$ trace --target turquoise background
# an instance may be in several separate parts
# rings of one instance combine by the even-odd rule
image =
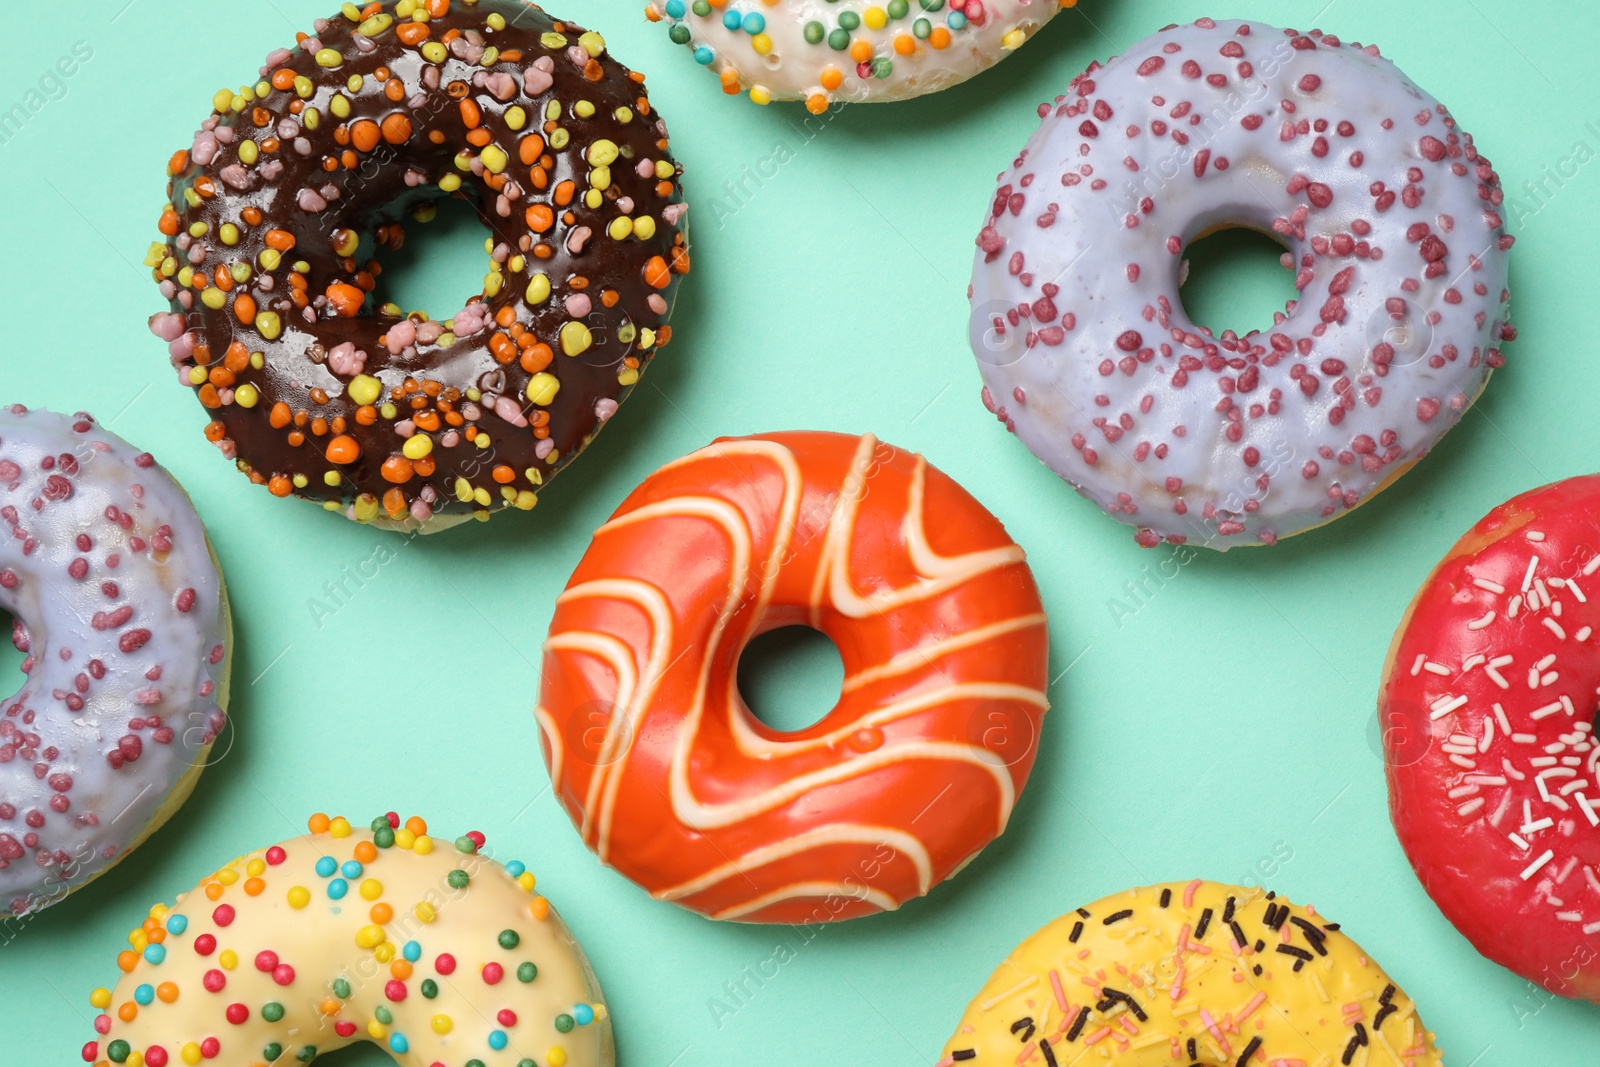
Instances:
[[[733,100],[629,0],[559,0],[558,13],[602,30],[621,60],[645,72],[687,172],[695,255],[668,347],[613,425],[532,512],[410,543],[253,489],[202,440],[203,414],[143,324],[162,304],[139,261],[156,232],[166,156],[187,144],[215,89],[251,80],[264,54],[337,7],[331,0],[114,0],[8,7],[0,111],[18,101],[80,40],[94,55],[0,150],[0,272],[5,300],[0,399],[92,412],[163,461],[191,491],[227,568],[238,624],[232,742],[179,816],[112,876],[22,925],[0,949],[0,1063],[72,1063],[91,1032],[88,991],[117,977],[113,957],[144,912],[238,853],[299,832],[314,809],[365,820],[391,807],[424,815],[439,831],[483,830],[501,858],[524,857],[585,943],[610,999],[626,1066],[931,1064],[969,997],[1014,943],[1064,910],[1136,883],[1168,879],[1260,880],[1338,920],[1407,987],[1455,1065],[1536,1067],[1594,1060],[1595,1008],[1551,999],[1476,955],[1424,897],[1389,829],[1373,707],[1386,646],[1407,600],[1448,544],[1495,503],[1539,483],[1597,469],[1594,235],[1600,232],[1600,165],[1567,163],[1579,141],[1600,149],[1593,3],[1363,0],[1084,0],[999,68],[965,86],[908,104],[852,107],[803,136],[803,109]],[[966,336],[965,284],[994,177],[1037,125],[1035,109],[1084,68],[1165,24],[1205,15],[1254,17],[1376,42],[1414,78],[1446,102],[1499,168],[1513,203],[1513,316],[1522,333],[1484,398],[1428,460],[1358,514],[1273,549],[1179,558],[1144,549],[1044,469],[984,411]],[[814,932],[713,924],[647,896],[593,861],[550,793],[531,712],[550,607],[596,526],[645,474],[716,436],[795,427],[864,431],[923,452],[991,507],[1029,551],[1051,613],[1053,701],[1037,769],[1007,834],[962,876],[900,912]],[[1291,285],[1261,244],[1221,244],[1198,263],[1189,302],[1213,328],[1261,326]],[[402,284],[440,314],[457,308],[484,271],[473,227],[445,223]],[[822,707],[838,674],[825,656],[803,655],[768,673],[767,698]],[[318,626],[311,601],[386,544],[397,556]],[[793,956],[718,1024],[708,1003],[783,942]],[[389,1062],[365,1048],[333,1059],[343,1067]],[[1573,168],[1536,202],[1523,184]],[[735,198],[725,188],[748,168],[766,176]],[[1124,588],[1148,573],[1166,576],[1134,602]]]

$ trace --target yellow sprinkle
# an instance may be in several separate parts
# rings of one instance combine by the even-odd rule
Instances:
[[[232,970],[236,968],[238,964],[238,959],[237,954],[234,950],[228,949],[219,953],[218,958],[219,965],[225,970]]]
[[[330,48],[323,48],[316,53],[315,59],[318,65],[327,68],[339,67],[343,62],[342,57],[337,50]]]
[[[341,484],[342,478],[339,472],[335,470],[329,470],[323,475],[324,484],[331,487],[335,487]]]
[[[375,1019],[370,1020],[367,1027],[367,1031],[374,1040],[382,1040],[387,1037],[388,1032],[386,1027]]]
[[[585,194],[584,201],[587,206],[592,209],[597,209],[603,204],[603,193],[600,189],[591,188]]]
[[[490,14],[485,21],[489,28],[497,32],[505,29],[506,23],[504,17],[497,12]]]
[[[634,230],[634,226],[632,220],[625,216],[618,216],[607,228],[608,235],[615,240],[622,240],[632,235]]]
[[[217,880],[226,886],[230,886],[234,884],[238,881],[239,876],[237,871],[231,867],[220,869],[216,874]]]
[[[396,406],[392,403],[383,403],[378,409],[381,416],[387,420],[394,420],[397,416],[397,411]],[[449,338],[450,334],[445,334],[443,338]],[[448,348],[448,343],[443,345]]]
[[[278,313],[269,311],[258,311],[254,323],[256,329],[264,339],[271,341],[276,339],[281,334],[281,320]]]
[[[287,901],[291,907],[297,910],[307,907],[311,899],[311,895],[308,889],[302,886],[295,886],[288,891]]]
[[[426,855],[432,852],[433,848],[433,842],[426,834],[417,836],[414,846],[414,851],[420,855]]]
[[[449,1033],[453,1028],[453,1022],[449,1016],[443,1014],[439,1014],[432,1017],[430,1023],[432,1030],[436,1033],[441,1035]]]
[[[329,102],[329,109],[338,119],[347,119],[351,113],[351,101],[342,94],[335,94]]]
[[[634,235],[642,240],[649,240],[655,235],[657,228],[654,218],[650,216],[642,216],[633,220],[633,229]]]
[[[749,92],[749,99],[754,103],[761,106],[769,105],[772,99],[769,90],[758,86],[753,86]]]
[[[862,15],[863,22],[867,28],[875,30],[884,28],[888,20],[886,11],[880,7],[874,6],[866,9]]]
[[[1003,48],[1007,50],[1013,50],[1021,46],[1026,40],[1026,33],[1019,28],[1011,30],[1002,37],[1001,43]]]
[[[480,505],[486,506],[490,503],[492,498],[487,490],[483,488],[479,488],[474,491],[474,501]]]
[[[527,119],[526,111],[520,106],[513,106],[506,111],[503,117],[506,124],[512,131],[519,131],[525,126]]]
[[[607,166],[597,166],[590,171],[589,182],[593,189],[603,191],[609,188],[611,184],[611,169]]]
[[[332,837],[337,838],[344,838],[349,836],[351,832],[351,826],[348,820],[341,816],[333,819],[330,824],[329,831]],[[377,379],[371,379],[375,384]]]
[[[513,506],[525,511],[532,510],[537,502],[537,496],[532,490],[523,490],[515,494],[515,498],[512,502]]]
[[[206,370],[201,367],[191,367],[188,372],[188,379],[190,384],[196,386],[204,384],[207,380],[208,376]]]
[[[589,349],[592,343],[592,335],[588,327],[581,322],[574,320],[567,323],[560,329],[560,342],[562,350],[567,356],[576,356]]]
[[[250,860],[247,865],[246,874],[250,877],[257,877],[265,873],[267,866],[263,858],[257,857]]]
[[[427,923],[433,922],[437,916],[435,909],[426,902],[420,902],[414,908],[413,913],[420,922]]]
[[[552,403],[560,388],[560,382],[555,376],[547,372],[539,372],[530,377],[526,389],[526,395],[528,400],[536,405],[543,407]]]
[[[542,272],[535,274],[531,277],[525,293],[526,301],[530,304],[537,305],[548,299],[551,293],[551,285],[548,276]]]
[[[306,75],[297,75],[294,80],[294,87],[297,96],[302,99],[309,99],[315,92],[315,86],[312,80]]]
[[[507,154],[498,146],[491,143],[483,147],[480,157],[486,169],[493,173],[498,174],[504,171],[509,161]]]
[[[238,386],[234,393],[234,400],[239,406],[247,409],[254,408],[259,400],[259,394],[255,386],[247,383]]]
[[[281,261],[281,253],[276,250],[268,248],[258,254],[258,262],[263,269],[270,272],[277,269]]]
[[[587,100],[580,100],[574,106],[574,114],[581,118],[591,118],[595,112],[595,107],[593,103]]]
[[[247,166],[254,165],[259,158],[259,146],[252,140],[246,139],[240,142],[237,152],[239,161]]]
[[[607,139],[602,138],[597,140],[589,147],[586,158],[591,165],[597,166],[608,165],[614,162],[619,156],[619,149],[615,143]]]
[[[448,57],[448,48],[440,42],[435,40],[428,40],[421,46],[421,53],[424,59],[431,63],[438,64],[443,63]]]
[[[549,1067],[565,1067],[568,1058],[565,1050],[559,1046],[552,1046],[547,1050],[546,1057],[546,1061]]]
[[[367,925],[360,929],[355,936],[356,945],[364,949],[374,949],[386,939],[383,929],[376,925]]]
[[[377,498],[370,494],[360,494],[352,506],[352,513],[356,521],[362,523],[369,523],[377,517],[380,509],[380,504]]]
[[[401,827],[395,831],[395,845],[404,850],[411,850],[415,844],[416,836],[411,830]],[[459,483],[465,479],[458,479],[457,492],[459,498]]]
[[[648,328],[643,328],[640,332],[640,347],[646,349],[654,347],[656,338],[655,332]]]
[[[303,474],[295,474],[291,480],[295,488],[302,489],[306,488],[309,483],[308,478]]]
[[[536,881],[535,876],[530,872],[525,871],[517,879],[519,886],[526,891],[531,892],[535,889]]]
[[[362,881],[359,887],[359,892],[362,898],[369,901],[376,900],[382,895],[383,889],[382,884],[378,880],[369,878]]]
[[[233,97],[233,91],[229,89],[222,89],[215,93],[213,99],[213,106],[214,110],[220,113],[225,113],[231,109]]]
[[[580,35],[579,44],[591,57],[598,57],[604,52],[606,45],[604,38],[598,33],[591,31]]]
[[[98,987],[91,992],[90,999],[91,1006],[101,1010],[108,1008],[111,1003],[111,994],[108,988]]]
[[[753,49],[758,55],[765,56],[771,52],[772,48],[772,42],[770,36],[764,33],[754,35],[751,39],[751,45]]]
[[[302,121],[306,128],[310,130],[317,130],[320,126],[321,115],[319,109],[314,108],[307,108],[302,114]]]
[[[546,49],[558,49],[565,48],[568,43],[567,37],[560,33],[554,32],[546,32],[541,35],[540,42]]]
[[[203,1058],[201,1047],[196,1042],[186,1042],[180,1050],[180,1057],[186,1065],[192,1067],[201,1063]]]
[[[440,178],[438,184],[440,189],[445,192],[453,192],[459,189],[462,184],[462,180],[460,176],[455,174],[447,174]]]
[[[658,160],[655,165],[655,174],[658,179],[670,179],[676,176],[676,167],[670,161],[664,160]]]
[[[227,294],[220,289],[209,288],[201,293],[202,303],[211,310],[219,310],[226,304]]]
[[[382,384],[377,378],[363,374],[355,376],[350,382],[348,388],[351,400],[358,405],[364,406],[375,403],[382,394]],[[337,836],[346,836],[349,831],[349,823],[344,821],[345,833]],[[337,825],[341,820],[336,820],[332,825]]]
[[[637,369],[625,368],[617,374],[617,380],[620,385],[627,386],[631,386],[637,383],[639,375]]]
[[[393,959],[397,952],[396,948],[392,942],[386,941],[375,948],[373,954],[375,960],[380,963],[388,963]]]

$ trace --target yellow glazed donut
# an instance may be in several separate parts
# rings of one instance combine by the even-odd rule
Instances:
[[[358,1040],[376,1044],[405,1067],[611,1067],[615,1060],[610,1023],[596,980],[580,948],[521,863],[500,864],[483,852],[484,836],[471,832],[451,844],[432,840],[422,820],[388,814],[357,830],[344,818],[311,817],[308,834],[233,860],[169,907],[156,904],[117,961],[124,974],[113,990],[93,991],[98,1038],[84,1045],[83,1060],[99,1067],[162,1067],[213,1063],[218,1067],[253,1067],[305,1063]]]
[[[988,979],[944,1049],[939,1067],[968,1064],[972,1067],[1061,1067],[1105,1061],[1115,1067],[1334,1067],[1437,1067],[1442,1057],[1416,1015],[1414,1004],[1355,943],[1310,908],[1295,906],[1269,892],[1195,880],[1128,890],[1067,914],[1042,928],[1016,948]]]

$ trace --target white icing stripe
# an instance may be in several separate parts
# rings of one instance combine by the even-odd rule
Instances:
[[[540,706],[535,708],[535,718],[550,755],[550,776],[553,788],[559,796],[562,787],[562,774],[564,767],[564,746],[558,726],[547,708]]]
[[[678,900],[766,865],[813,849],[841,843],[889,846],[912,863],[917,870],[920,893],[926,893],[932,886],[931,860],[925,846],[914,836],[892,828],[841,823],[814,828],[787,840],[755,849],[738,858],[711,870],[689,881],[651,894],[658,900]]]
[[[605,662],[617,677],[617,706],[624,707],[630,706],[638,684],[637,669],[632,657],[632,651],[621,641],[608,635],[586,632],[568,632],[550,637],[544,644],[545,651],[573,651],[589,654]],[[592,846],[596,845],[591,832],[597,812],[597,793],[603,785],[604,777],[597,771],[590,780],[584,806],[584,819],[580,829],[583,839]],[[611,744],[616,716],[609,716],[602,751]]]
[[[858,884],[853,885],[843,882],[810,881],[783,887],[737,905],[714,912],[711,917],[718,920],[736,920],[756,913],[773,904],[787,900],[813,898],[822,900],[842,896],[870,903],[879,911],[894,911],[901,903],[883,891]]]
[[[898,654],[885,664],[861,671],[844,679],[842,691],[848,693],[876,681],[899,675],[923,666],[931,666],[934,661],[952,653],[982,644],[1001,636],[1047,624],[1047,616],[1041,612],[1017,617],[974,629],[945,639],[925,643]]]

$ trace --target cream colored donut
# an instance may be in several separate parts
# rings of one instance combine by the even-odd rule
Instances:
[[[372,829],[353,829],[346,819],[312,816],[308,834],[233,860],[169,906],[156,904],[118,959],[123,975],[114,988],[92,992],[98,1038],[85,1045],[82,1058],[98,1067],[162,1067],[214,1063],[221,1067],[303,1063],[360,1040],[378,1045],[405,1067],[611,1067],[615,1059],[609,1017],[596,980],[580,948],[521,862],[502,865],[484,852],[482,834],[470,833],[450,845],[433,841],[421,819],[400,820],[393,813],[373,819]]]
[[[1019,47],[1050,18],[1078,0],[649,0],[645,13],[651,21],[667,21],[672,40],[689,48],[698,62],[717,71],[727,94],[748,93],[752,101],[803,100],[817,114],[836,101],[888,101],[905,99],[948,88],[985,70]]]

